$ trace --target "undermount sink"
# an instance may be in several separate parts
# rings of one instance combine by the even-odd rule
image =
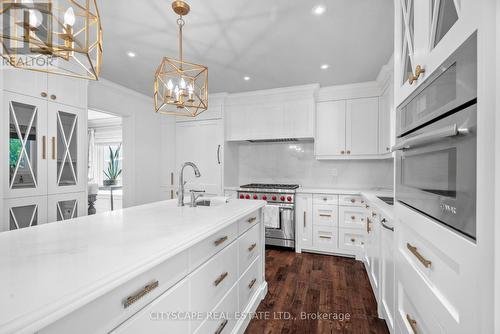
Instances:
[[[212,207],[217,206],[221,206],[227,204],[226,202],[220,200],[202,199],[203,200],[198,200],[196,203],[197,206]]]

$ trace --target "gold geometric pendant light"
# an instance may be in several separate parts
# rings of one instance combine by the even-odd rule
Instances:
[[[175,13],[179,15],[177,22],[179,29],[179,59],[175,59],[167,57],[163,58],[155,74],[154,89],[154,103],[156,112],[164,114],[180,116],[195,117],[204,111],[208,109],[208,68],[205,66],[183,61],[182,29],[185,23],[183,17],[189,13],[190,8],[188,4],[183,1],[173,1],[172,6]]]
[[[1,24],[0,40],[2,44],[2,56],[7,64],[13,67],[86,79],[97,80],[100,73],[102,61],[102,27],[96,0],[2,0],[0,11]]]

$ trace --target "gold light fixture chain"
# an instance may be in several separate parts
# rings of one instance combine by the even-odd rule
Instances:
[[[183,52],[183,26],[185,22],[184,21],[182,15],[180,15],[178,20],[177,21],[177,22],[179,26],[179,54],[180,64],[180,68],[182,71]]]

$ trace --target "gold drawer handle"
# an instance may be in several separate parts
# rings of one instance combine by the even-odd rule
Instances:
[[[46,147],[47,143],[46,140],[46,136],[43,136],[42,141],[42,159],[45,160],[46,158]]]
[[[325,239],[330,239],[333,237],[327,236],[319,236],[320,238]]]
[[[127,308],[136,302],[159,286],[159,282],[157,280],[147,285],[137,293],[131,296],[127,297],[123,303],[124,308]]]
[[[255,278],[249,283],[248,288],[251,289],[252,289],[256,282],[256,278]]]
[[[228,236],[223,236],[225,237],[222,237],[214,241],[214,245],[217,246],[218,246],[223,243],[228,239]]]
[[[56,160],[56,144],[55,137],[52,137],[52,160]]]
[[[220,325],[214,333],[215,334],[221,334],[224,329],[226,326],[228,322],[228,321],[226,318]]]
[[[331,218],[332,216],[333,215],[323,214],[319,214],[320,217],[324,217]]]
[[[428,260],[419,253],[417,247],[414,246],[409,243],[407,243],[407,247],[411,252],[424,266],[424,267],[428,268],[431,266],[432,262],[429,260]]]
[[[250,224],[256,221],[257,218],[255,217],[251,217],[253,218],[250,218],[246,221]]]
[[[418,334],[417,325],[417,321],[411,318],[409,314],[406,315],[407,320],[409,323],[411,327],[414,334]]]
[[[367,204],[365,204],[365,208],[368,209],[370,206]]]
[[[217,286],[228,276],[228,272],[226,272],[222,274],[214,281],[214,285]]]
[[[253,243],[248,249],[249,252],[253,251],[256,247],[258,245],[255,243]]]
[[[366,223],[366,230],[368,235],[371,231],[371,230],[370,226],[371,222],[369,218],[367,218]]]

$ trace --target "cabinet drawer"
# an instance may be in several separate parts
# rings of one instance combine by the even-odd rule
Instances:
[[[238,234],[238,224],[231,224],[231,225],[204,240],[193,246],[190,250],[190,261],[189,259],[190,267],[190,271],[194,270],[202,264],[208,259],[228,245],[236,239]]]
[[[113,290],[45,328],[37,333],[73,333],[77,334],[100,333],[106,333],[133,315],[183,278],[188,274],[188,253],[186,252],[179,254],[141,275],[120,286]],[[137,297],[136,301],[125,307],[125,303],[128,297],[133,297]],[[147,285],[151,285],[149,289],[145,289]],[[158,281],[157,287],[153,284]]]
[[[339,198],[339,205],[346,206],[362,206],[366,203],[360,195],[340,195]]]
[[[338,226],[338,210],[337,206],[331,205],[313,205],[313,225],[332,226]]]
[[[173,318],[178,314],[182,315],[185,312],[189,312],[189,287],[187,279],[185,279],[164,293],[146,307],[115,329],[111,334],[133,334],[140,333],[146,330],[148,334],[160,334],[168,332],[173,333],[186,334],[190,333],[189,320],[180,320]],[[173,316],[168,316],[171,312]]]
[[[192,273],[190,281],[191,283],[191,309],[197,312],[212,310],[215,306],[229,290],[237,280],[238,275],[237,270],[237,243],[232,243],[202,266]]]
[[[239,296],[239,312],[244,312],[249,302],[259,288],[261,282],[260,265],[261,265],[260,258],[256,258],[248,269],[242,276],[238,284]]]
[[[339,248],[350,252],[355,255],[356,254],[362,254],[364,249],[365,241],[366,236],[363,230],[357,229],[353,229],[339,228]]]
[[[313,203],[316,204],[323,204],[334,205],[338,205],[338,195],[320,194],[314,194],[313,197]]]
[[[337,250],[338,246],[338,227],[322,226],[313,226],[313,247],[315,250],[331,252]]]
[[[215,308],[211,312],[212,316],[204,321],[196,331],[195,334],[210,334],[214,333],[219,334],[224,334],[231,333],[236,324],[237,320],[235,316],[238,306],[238,286],[236,283]]]
[[[339,226],[347,228],[358,228],[362,229],[365,228],[365,224],[366,214],[365,210],[361,207],[355,207],[341,206],[339,209]]]
[[[239,235],[240,235],[253,226],[261,221],[261,210],[258,210],[246,216],[238,221],[238,229]]]
[[[240,275],[245,271],[255,258],[259,257],[261,247],[260,240],[260,225],[254,225],[251,229],[246,232],[238,239],[238,246],[239,264],[238,262],[239,269],[238,271]]]

